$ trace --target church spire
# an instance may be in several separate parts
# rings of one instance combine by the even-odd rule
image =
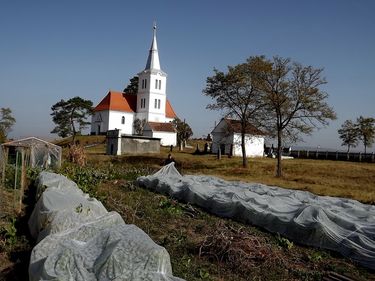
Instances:
[[[158,52],[156,36],[156,24],[154,21],[153,30],[153,38],[152,43],[150,48],[148,57],[146,65],[145,70],[149,70],[153,69],[160,70],[160,65]]]

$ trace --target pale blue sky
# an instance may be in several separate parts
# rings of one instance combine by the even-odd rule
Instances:
[[[207,76],[212,76],[214,67],[225,71],[227,65],[234,65],[245,61],[249,56],[258,55],[289,57],[305,65],[325,68],[324,74],[328,82],[324,88],[330,95],[329,102],[337,112],[338,119],[330,123],[329,127],[304,138],[307,145],[335,148],[341,144],[336,131],[346,119],[354,119],[361,115],[375,117],[375,70],[375,1],[348,0],[302,1],[298,0],[240,1],[106,1],[85,0],[65,1],[34,1],[0,0],[0,107],[11,107],[17,122],[10,136],[19,137],[32,135],[53,138],[49,133],[54,127],[50,115],[52,105],[61,99],[68,99],[77,95],[91,100],[96,104],[104,97],[109,89],[122,90],[132,76],[144,69],[151,41],[153,20],[157,20],[159,53],[162,69],[168,73],[167,95],[179,117],[187,120],[194,132],[194,137],[206,136],[213,128],[214,122],[220,120],[220,114],[204,109],[210,100],[202,94]]]

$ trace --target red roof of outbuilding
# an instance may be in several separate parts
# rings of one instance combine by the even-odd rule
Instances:
[[[224,119],[228,126],[231,131],[235,133],[241,133],[242,125],[241,126],[241,121],[227,118],[224,118]],[[247,122],[246,124],[245,131],[246,134],[257,135],[266,135],[265,133],[257,128],[253,125],[251,123]]]
[[[164,132],[176,132],[175,128],[173,124],[169,122],[169,123],[150,122],[149,122],[148,123],[149,127],[150,125],[151,130],[155,132],[155,131]]]

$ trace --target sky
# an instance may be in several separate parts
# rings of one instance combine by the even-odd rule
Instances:
[[[375,80],[375,0],[321,0],[311,1],[289,0],[241,1],[199,0],[181,1],[171,0],[151,1],[87,0],[41,1],[0,0],[0,107],[9,107],[17,121],[10,136],[14,138],[35,136],[52,139],[58,137],[49,133],[54,127],[51,117],[51,106],[62,99],[66,100],[76,96],[91,100],[96,106],[109,90],[123,90],[133,76],[144,69],[152,38],[153,21],[157,23],[157,38],[161,68],[168,74],[167,87],[167,96],[178,116],[190,125],[196,138],[207,136],[222,116],[220,112],[212,111],[205,108],[212,100],[202,94],[208,76],[212,76],[214,67],[225,72],[228,66],[233,66],[243,62],[250,56],[261,55],[271,58],[276,55],[318,68],[324,68],[323,74],[328,83],[322,89],[329,94],[328,102],[337,113],[337,120],[330,122],[328,127],[317,130],[310,136],[303,136],[305,142],[298,145],[327,148],[341,148],[337,131],[346,119],[354,120],[361,115],[367,117],[375,117],[375,93],[373,84]]]

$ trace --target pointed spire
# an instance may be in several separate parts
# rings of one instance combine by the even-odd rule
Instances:
[[[157,47],[156,32],[156,24],[154,21],[153,30],[153,38],[152,43],[150,48],[148,57],[146,65],[145,70],[151,69],[155,69],[160,70],[160,65],[158,51]]]

